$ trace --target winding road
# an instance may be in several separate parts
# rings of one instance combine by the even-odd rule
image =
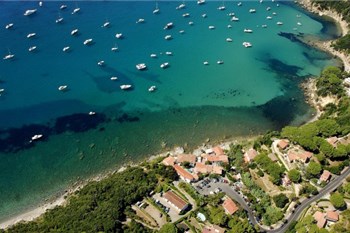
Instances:
[[[313,202],[317,201],[330,192],[336,189],[341,185],[343,180],[350,174],[350,167],[347,170],[333,180],[328,183],[318,194],[307,199],[303,201],[300,205],[296,207],[293,213],[287,218],[283,221],[287,221],[286,224],[281,225],[278,229],[271,230],[261,226],[256,219],[253,212],[247,203],[242,197],[241,195],[234,191],[232,187],[227,184],[223,183],[219,183],[211,184],[214,188],[220,187],[222,191],[226,193],[229,197],[233,199],[241,205],[243,209],[247,211],[250,222],[254,225],[258,225],[261,231],[261,232],[276,233],[284,233],[288,228],[292,222],[297,220],[300,216],[304,209],[310,205]]]

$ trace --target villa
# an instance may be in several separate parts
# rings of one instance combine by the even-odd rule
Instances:
[[[171,206],[175,208],[178,213],[183,213],[188,207],[189,206],[187,202],[186,202],[177,195],[171,191],[167,191],[163,196],[163,197]]]
[[[181,179],[189,183],[194,181],[198,180],[198,176],[195,174],[193,174],[189,172],[180,166],[176,164],[173,166],[175,170]]]
[[[278,141],[277,145],[281,150],[285,150],[289,145],[289,141],[285,139],[282,139]]]
[[[326,220],[330,221],[331,222],[337,222],[339,219],[339,214],[335,211],[327,211],[326,216],[325,215]]]
[[[320,177],[319,182],[327,182],[329,181],[331,177],[331,173],[327,170],[323,170],[323,172],[321,176]]]
[[[235,203],[233,202],[231,198],[227,197],[226,198],[223,204],[222,205],[224,209],[226,214],[232,215],[239,209]]]
[[[312,158],[313,154],[313,153],[296,148],[292,148],[294,149],[290,149],[287,153],[287,156],[290,163],[293,163],[295,161],[299,161],[303,163],[307,163]]]
[[[224,233],[225,231],[225,229],[213,224],[209,225],[207,225],[203,227],[202,233]]]
[[[258,154],[256,150],[252,148],[250,149],[244,153],[244,160],[247,164],[248,163],[253,160],[254,160],[254,159],[257,155]]]
[[[321,211],[316,211],[313,216],[316,222],[316,226],[317,224],[318,228],[322,228],[326,225],[327,221],[325,218],[325,217],[324,213],[320,212]]]

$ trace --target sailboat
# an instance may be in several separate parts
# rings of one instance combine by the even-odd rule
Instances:
[[[59,15],[58,20],[57,18],[55,22],[57,23],[61,23],[63,21],[63,17],[61,17],[60,13],[57,14]]]
[[[156,6],[154,11],[153,9],[153,14],[157,14],[161,11],[160,10],[158,6],[158,2],[156,2]]]
[[[4,60],[8,60],[12,59],[15,55],[13,53],[12,55],[9,49],[8,50],[8,55],[7,55],[2,59]]]

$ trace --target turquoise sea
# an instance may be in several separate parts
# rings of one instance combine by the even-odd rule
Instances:
[[[338,30],[334,24],[311,16],[290,2],[254,1],[243,1],[242,6],[237,6],[237,1],[211,2],[199,5],[194,1],[178,2],[158,1],[159,14],[152,13],[156,5],[154,1],[88,1],[66,2],[47,1],[40,8],[35,1],[0,1],[0,55],[4,57],[9,53],[16,55],[12,60],[0,60],[0,89],[4,89],[0,98],[0,221],[8,218],[41,202],[77,181],[125,163],[178,146],[183,146],[189,149],[209,139],[213,142],[244,136],[249,136],[280,128],[288,124],[301,124],[311,117],[313,111],[306,103],[298,84],[310,76],[318,75],[324,66],[339,64],[337,60],[296,40],[294,35],[311,35],[326,39],[338,37]],[[148,70],[140,71],[134,66],[139,63],[145,63]],[[127,92],[120,89],[122,84],[129,84],[134,87]],[[30,142],[32,135],[43,134],[41,140]],[[38,9],[33,15],[23,16],[27,9]],[[174,27],[168,30],[163,29],[168,22],[173,22]],[[87,46],[82,43],[89,38],[93,39],[93,44]],[[252,48],[244,48],[242,42],[251,42]],[[159,68],[165,61],[171,65],[166,69]],[[59,91],[58,86],[68,85],[67,91]],[[149,92],[148,88],[153,85],[157,87],[156,92]],[[240,21],[230,21],[232,12]],[[64,18],[63,23],[54,23],[59,16]],[[78,35],[70,36],[73,29],[79,29]],[[116,33],[123,33],[123,39],[116,39]],[[176,9],[182,2],[187,6],[183,9]],[[73,9],[78,7],[81,11],[71,15]],[[9,22],[15,25],[9,29],[4,28]],[[109,27],[100,27],[107,21],[111,22]],[[173,40],[164,40],[165,35],[171,35]],[[66,46],[70,47],[69,53],[61,51]],[[28,52],[30,46],[37,46],[36,50]],[[101,60],[106,61],[104,66],[96,65]],[[67,9],[60,10],[61,4],[67,4]],[[28,33],[36,33],[35,37],[27,38]],[[216,9],[224,4],[226,9],[222,11]],[[252,29],[253,33],[244,33],[244,29]],[[145,19],[144,23],[135,23],[140,18]],[[119,50],[112,53],[111,48],[116,46]],[[156,54],[158,58],[151,58],[149,54]],[[225,64],[218,65],[217,60],[222,60]],[[232,38],[232,42],[227,42],[225,38]],[[169,57],[165,52],[173,52]],[[114,75],[118,80],[110,80]],[[91,110],[96,115],[88,115]],[[257,12],[249,13],[254,8]]]

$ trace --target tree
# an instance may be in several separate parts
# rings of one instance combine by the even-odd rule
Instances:
[[[301,179],[301,175],[299,171],[295,169],[293,169],[288,172],[288,176],[291,181],[295,183],[299,183]]]
[[[288,197],[285,194],[281,193],[281,194],[274,196],[273,199],[277,207],[281,208],[285,208],[284,207],[289,201]]]
[[[300,194],[304,194],[308,195],[310,194],[314,195],[318,194],[318,192],[317,188],[310,184],[307,184],[303,185],[300,191]]]
[[[267,225],[271,225],[274,224],[283,218],[283,214],[281,210],[273,207],[274,206],[270,206],[266,208],[266,212],[263,216],[263,223]]]
[[[217,207],[213,207],[211,208],[210,209],[210,218],[212,223],[214,224],[221,225],[225,225],[227,221],[228,218],[223,209]]]
[[[343,187],[345,192],[349,194],[350,194],[350,183],[348,183],[343,186],[345,187]]]
[[[320,164],[313,161],[311,161],[308,166],[306,170],[308,174],[309,174],[314,177],[319,175],[321,172],[322,168]]]
[[[333,193],[330,198],[331,203],[333,204],[335,208],[340,209],[344,208],[346,205],[345,201],[344,200],[343,195],[337,192],[335,193]]]
[[[178,230],[175,225],[176,224],[170,223],[166,223],[168,224],[163,225],[159,231],[159,233],[177,233],[178,231]]]

